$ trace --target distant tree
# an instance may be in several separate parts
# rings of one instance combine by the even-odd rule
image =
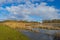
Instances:
[[[60,23],[60,19],[55,19],[51,20],[44,20],[41,22],[46,23]]]

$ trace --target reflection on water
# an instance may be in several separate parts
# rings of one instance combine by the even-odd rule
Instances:
[[[29,31],[27,30],[21,30],[22,33],[26,35],[30,38],[32,39],[30,40],[53,40],[54,36],[54,33],[59,32],[60,32],[60,30],[51,30],[39,29],[32,29],[34,30],[38,30],[39,32],[38,33]]]

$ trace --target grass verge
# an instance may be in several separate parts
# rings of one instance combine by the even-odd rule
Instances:
[[[4,25],[0,25],[0,40],[29,40],[29,38],[21,33],[13,29],[8,27],[9,26]]]

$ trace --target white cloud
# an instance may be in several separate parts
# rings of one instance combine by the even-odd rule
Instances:
[[[46,0],[32,0],[32,2],[36,1],[40,1],[42,2],[38,5],[38,3],[34,4],[32,3],[28,0],[0,0],[0,4],[8,3],[12,3],[12,5],[15,1],[17,3],[26,2],[26,4],[21,4],[17,6],[13,6],[13,5],[10,7],[2,8],[1,6],[0,10],[4,10],[10,13],[9,14],[8,16],[6,13],[6,16],[4,13],[6,12],[2,12],[3,14],[4,15],[5,15],[5,20],[6,19],[15,19],[28,20],[30,21],[33,20],[35,21],[40,19],[40,20],[43,19],[58,19],[59,18],[60,19],[59,15],[60,17],[60,14],[57,13],[60,12],[60,10],[57,9],[52,6],[47,6],[46,7],[47,3],[41,1],[45,1]],[[31,16],[36,16],[38,17],[38,19],[35,17],[35,18]],[[47,1],[51,1],[51,2],[55,0],[47,0]],[[35,8],[35,6],[36,6],[36,7]]]
[[[41,2],[41,4],[40,5],[37,5],[37,7],[34,7],[36,5],[29,2],[28,2],[27,3],[23,5],[23,4],[22,5],[18,5],[18,6],[11,6],[11,7],[6,7],[6,10],[8,10],[11,14],[13,14],[13,16],[16,16],[13,18],[22,19],[22,20],[37,20],[31,16],[38,16],[40,20],[42,18],[42,19],[58,19],[59,18],[59,15],[58,13],[60,10],[59,10],[53,7],[53,6],[46,6],[47,5],[47,3]],[[41,18],[40,17],[41,17]]]
[[[43,4],[41,4],[35,9],[33,9],[34,14],[38,15],[39,16],[43,17],[43,19],[49,19],[58,18],[58,14],[59,16],[58,11],[60,11],[51,6],[47,6]]]
[[[41,2],[46,1],[53,2],[55,0],[0,0],[0,6],[2,4],[13,3],[11,4],[16,3],[27,2],[31,1],[34,2]]]

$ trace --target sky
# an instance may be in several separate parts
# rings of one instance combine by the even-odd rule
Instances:
[[[60,0],[0,0],[0,20],[21,20],[34,21],[40,21],[45,20],[56,19],[60,19]]]

